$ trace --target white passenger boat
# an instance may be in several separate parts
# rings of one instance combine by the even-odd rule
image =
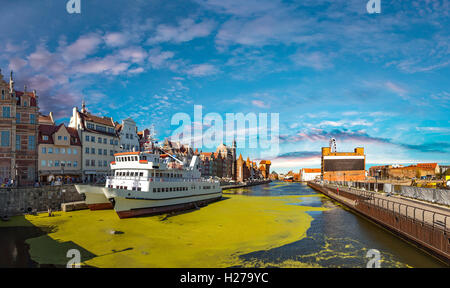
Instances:
[[[107,199],[109,199],[120,218],[126,218],[144,215],[157,214],[189,209],[205,205],[211,202],[218,200],[222,197],[222,190],[218,181],[202,179],[198,166],[198,157],[194,155],[188,166],[176,157],[166,154],[159,154],[159,147],[152,151],[140,152],[127,152],[114,154],[116,160],[110,164],[114,175],[107,177],[104,193]]]

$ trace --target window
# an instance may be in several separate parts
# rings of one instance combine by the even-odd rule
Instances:
[[[85,149],[85,153],[88,154],[89,154],[89,149],[90,151],[89,147],[86,147]]]
[[[16,150],[21,150],[21,137],[20,135],[16,135]]]
[[[90,137],[87,135],[86,134],[85,138],[88,143],[89,141]]]
[[[98,154],[101,155],[102,155],[102,149],[98,149]]]
[[[101,167],[102,167],[102,161],[100,160],[98,160],[98,166]]]
[[[30,122],[31,124],[35,124],[36,122],[35,114],[30,114]]]
[[[62,140],[62,136],[58,136],[58,140]]]
[[[4,100],[5,100],[5,91],[6,90],[2,89],[2,94],[1,99]]]
[[[105,155],[107,155],[107,150],[105,148],[103,151],[103,155],[107,156]]]
[[[48,136],[47,135],[43,135],[43,140],[47,141],[48,140]]]
[[[43,147],[41,149],[42,154],[46,154],[46,149],[47,148]]]
[[[61,148],[61,150],[60,148],[61,154],[65,154],[65,148]]]
[[[114,155],[113,150],[110,150],[110,156],[113,156]]]
[[[88,121],[87,126],[87,128],[90,129],[96,129],[93,127],[95,127],[93,123],[89,123]]]
[[[93,136],[91,136],[91,142],[95,142],[95,137]]]
[[[102,138],[100,137],[98,137],[98,143],[102,143]]]
[[[67,141],[67,136],[64,136],[64,140]]]
[[[46,167],[46,160],[42,160],[41,162],[41,166],[44,167]]]
[[[95,167],[95,160],[91,160],[91,166],[94,167]]]
[[[48,167],[53,167],[53,162],[54,161],[50,160],[48,162]]]
[[[103,144],[107,144],[107,139],[105,137],[103,140]]]
[[[97,154],[95,152],[95,148],[91,148],[91,154]]]
[[[16,113],[16,123],[20,123],[20,116],[21,114],[20,113]]]
[[[130,134],[130,139],[133,139],[133,134]]]
[[[68,155],[72,154],[71,148],[67,148],[67,154],[70,154]]]
[[[60,160],[55,160],[55,167],[59,167],[60,162],[58,161]]]
[[[103,162],[104,167],[107,167],[107,161],[105,159]]]
[[[126,133],[126,139],[129,139],[129,135],[130,134]]]
[[[9,147],[10,145],[10,132],[8,131],[2,131],[1,134],[1,146],[4,147]]]
[[[96,125],[96,129],[97,131],[106,132],[107,130],[105,126]]]
[[[71,161],[67,161],[66,164],[67,167],[72,167],[72,165]]]
[[[77,153],[77,149],[73,148],[73,154],[76,155],[77,155],[78,151]]]
[[[114,144],[115,142],[115,145],[118,145],[118,140],[115,140]]]
[[[48,154],[52,154],[53,152],[53,148],[48,148]]]
[[[77,167],[78,166],[78,162],[76,161],[74,161],[73,166],[73,167]]]
[[[59,148],[55,148],[55,154],[59,154]]]
[[[3,118],[10,118],[10,107],[8,106],[4,106],[3,109]]]
[[[23,104],[24,107],[27,107],[28,105],[27,101],[24,101]]]
[[[113,145],[114,144],[113,139],[110,139],[110,145]]]

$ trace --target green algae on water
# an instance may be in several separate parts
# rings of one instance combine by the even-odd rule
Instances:
[[[164,215],[138,218],[119,219],[114,210],[94,211],[56,212],[54,217],[40,216],[26,216],[27,220],[37,227],[53,227],[53,231],[47,235],[27,240],[30,247],[30,254],[33,260],[41,264],[52,264],[65,265],[67,249],[81,249],[83,265],[99,267],[230,267],[244,264],[238,256],[256,251],[272,249],[300,240],[304,237],[313,219],[307,212],[312,211],[323,211],[328,208],[289,205],[285,204],[302,202],[300,197],[294,196],[247,197],[240,195],[226,195],[223,200],[211,204],[198,210],[189,211],[168,217]],[[121,233],[111,233],[114,231],[121,231]]]

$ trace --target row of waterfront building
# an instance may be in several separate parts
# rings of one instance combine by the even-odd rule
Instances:
[[[94,115],[88,111],[83,100],[81,110],[74,106],[70,120],[69,125],[55,123],[51,112],[47,115],[39,114],[39,98],[35,91],[28,92],[26,86],[22,92],[15,89],[12,71],[8,83],[4,80],[0,69],[0,90],[1,94],[0,103],[0,132],[1,136],[0,149],[0,184],[10,186],[21,186],[62,181],[67,182],[102,182],[110,172],[110,162],[114,160],[114,154],[125,151],[142,151],[150,136],[149,128],[139,132],[135,122],[130,118],[124,120],[120,123],[114,121],[112,117],[107,117]],[[193,148],[188,145],[170,141],[166,139],[163,144],[164,151],[188,161],[195,155],[199,156],[202,176],[219,178],[244,182],[250,179],[268,178],[270,171],[270,161],[262,161],[258,164],[248,158],[244,161],[242,155],[237,157],[235,141],[231,147],[221,144],[215,152],[203,152]]]

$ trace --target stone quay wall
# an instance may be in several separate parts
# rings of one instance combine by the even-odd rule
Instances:
[[[77,192],[74,185],[64,185],[60,186],[46,186],[34,188],[35,187],[11,188],[0,188],[0,217],[20,215],[36,211],[38,212],[47,211],[49,207],[54,211],[61,209],[61,204],[64,203],[79,201],[83,201],[84,197]]]

